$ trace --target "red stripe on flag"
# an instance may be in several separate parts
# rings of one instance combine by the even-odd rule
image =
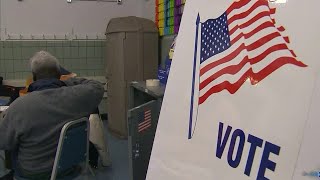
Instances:
[[[229,31],[229,34],[232,35],[237,29],[241,28],[241,29],[245,28],[249,26],[258,20],[264,17],[270,16],[268,15],[271,14],[267,11],[263,11],[265,12],[262,12],[258,14],[248,21],[240,25],[236,25],[233,29]]]
[[[305,64],[300,61],[298,61],[294,58],[290,57],[280,57],[271,63],[263,69],[257,73],[254,73],[251,68],[243,74],[239,80],[233,84],[227,81],[225,81],[222,83],[216,85],[209,89],[204,95],[199,98],[199,104],[201,104],[212,94],[220,92],[225,89],[229,91],[233,95],[242,85],[246,80],[246,79],[250,77],[250,80],[252,85],[256,84],[272,73],[279,68],[286,64],[292,64],[301,67],[307,67]]]
[[[138,127],[138,132],[140,132],[150,127],[151,127],[151,120],[149,121],[145,121],[148,122],[143,125]]]
[[[146,110],[144,113],[144,118],[143,122],[139,123],[138,126],[138,132],[142,132],[143,131],[150,127],[151,127],[151,116],[152,118],[151,114],[151,110]]]
[[[282,26],[278,27],[277,29],[281,32],[285,31],[285,28]]]
[[[287,44],[279,44],[275,45],[269,48],[259,55],[254,58],[253,57],[250,61],[250,64],[255,64],[261,61],[265,58],[270,54],[277,51],[285,50],[287,49],[288,51],[288,47]]]
[[[149,125],[142,128],[138,130],[138,132],[142,132],[146,130],[151,127],[151,124],[149,124]]]
[[[144,126],[139,128],[138,131],[139,132],[140,132],[146,129],[151,127],[151,123],[149,123]]]
[[[293,50],[290,50],[291,54],[295,57],[297,57]]]
[[[139,128],[145,126],[147,124],[151,123],[151,119],[145,121],[144,122],[139,124]]]
[[[229,34],[232,35],[235,31],[239,29],[239,26],[237,24],[233,29],[229,30]]]
[[[286,42],[289,43],[290,43],[290,40],[288,36],[284,36],[286,37],[283,37]]]
[[[276,8],[270,8],[270,13],[274,15],[276,12]]]
[[[200,69],[200,76],[201,76],[208,71],[213,68],[219,65],[230,61],[234,59],[238,55],[245,49],[246,49],[246,47],[244,43],[242,44],[234,51],[223,58],[216,61],[214,61],[211,63],[207,65]]]
[[[244,34],[244,33],[239,34],[238,36],[242,36],[239,38],[238,37],[234,38],[237,39],[237,40],[241,38],[242,37],[245,37],[243,38],[247,39],[256,34],[260,31],[270,27],[274,27],[274,25],[269,21],[267,21],[260,25],[256,28],[253,30],[249,32]],[[232,43],[230,44],[233,44],[237,41],[233,40],[231,41]]]
[[[269,9],[268,3],[269,2],[265,1],[258,0],[250,9],[246,11],[239,14],[237,14],[229,18],[228,19],[228,23],[230,24],[237,20],[245,18],[251,14],[254,10],[261,6],[267,6]],[[270,10],[269,12],[269,17],[270,15]],[[229,12],[228,15],[230,14]]]
[[[232,60],[244,50],[247,49],[245,50],[251,51],[260,47],[266,43],[282,35],[279,34],[281,33],[275,32],[264,37],[247,46],[244,45],[246,44],[242,44],[234,51],[221,59],[220,59],[209,64],[200,69],[200,76],[202,75],[211,69],[221,64],[228,62]]]
[[[260,43],[265,43],[277,37],[281,36],[282,35],[278,32],[274,32],[274,33],[267,35],[264,37],[259,40],[261,40]],[[246,39],[247,39],[246,34],[242,33],[240,34],[236,37],[236,38],[231,41],[231,43],[232,45],[236,43],[237,41],[243,37]]]
[[[238,9],[244,6],[250,2],[250,0],[240,0],[240,1],[232,3],[230,7],[228,8],[226,12],[229,14],[231,12],[236,9]]]
[[[144,119],[140,124],[139,122],[139,126],[141,126],[147,122],[145,121],[148,121],[152,119],[150,118],[146,119]]]
[[[252,65],[257,63],[261,61],[270,54],[276,51],[288,49],[287,45],[285,44],[277,44],[279,45],[275,45],[269,48],[261,54],[253,58],[248,58],[248,56],[245,57],[239,64],[235,65],[231,65],[220,70],[215,73],[200,83],[200,91],[210,83],[215,80],[221,76],[225,74],[231,74],[233,75],[237,73],[248,63],[249,63]]]

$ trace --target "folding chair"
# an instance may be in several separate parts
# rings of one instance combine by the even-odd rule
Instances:
[[[90,131],[88,118],[85,117],[78,120],[70,122],[64,125],[61,131],[60,136],[59,142],[56,155],[52,172],[51,176],[51,180],[55,180],[58,174],[74,167],[81,164],[81,163],[85,162],[85,170],[87,173],[89,169],[94,177],[94,173],[89,165],[89,131]]]
[[[88,118],[85,117],[78,120],[72,121],[64,125],[61,131],[58,145],[54,163],[51,175],[51,180],[56,180],[58,175],[68,170],[73,168],[78,165],[78,167],[81,163],[85,162],[85,170],[87,173],[89,169],[94,177],[94,173],[89,165],[89,136],[90,126]],[[15,175],[14,180],[28,180],[27,178],[19,177]],[[62,179],[68,179],[73,178],[68,175],[66,177],[62,177]],[[70,175],[74,177],[75,174]],[[78,176],[79,174],[75,175]]]

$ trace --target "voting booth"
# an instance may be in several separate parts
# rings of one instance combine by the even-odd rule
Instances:
[[[141,81],[137,82],[135,81],[130,84],[129,102],[128,119],[128,133],[129,167],[129,180],[144,179],[146,178],[147,171],[154,139],[156,129],[159,117],[160,110],[165,88],[163,85],[157,86],[147,86],[146,82]]]
[[[142,81],[148,79],[153,79],[157,76],[158,58],[158,37],[159,39],[158,31],[154,22],[153,21],[142,18],[130,16],[131,17],[120,17],[111,19],[106,30],[106,60],[107,64],[106,73],[106,77],[108,81],[108,127],[111,133],[118,137],[126,139],[128,135],[127,132],[127,121],[128,101],[129,83],[132,81]]]
[[[317,142],[320,135],[319,127],[320,84],[319,74],[320,63],[318,55],[318,44],[320,37],[318,30],[320,26],[318,10],[320,4],[319,0],[301,1],[279,0],[218,0],[214,1],[204,0],[186,1],[185,8],[177,41],[158,124],[146,179],[151,180],[198,180],[256,180],[301,180],[318,179],[320,172],[320,146]]]

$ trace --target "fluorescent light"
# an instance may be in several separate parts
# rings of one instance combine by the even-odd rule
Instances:
[[[280,4],[287,3],[288,0],[268,0],[272,3],[279,3]]]

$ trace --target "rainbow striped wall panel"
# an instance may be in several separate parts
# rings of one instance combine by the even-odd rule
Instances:
[[[156,2],[156,10],[155,21],[159,30],[160,37],[161,36],[166,35],[177,34],[179,30],[180,25],[185,3],[186,0],[155,0]]]

